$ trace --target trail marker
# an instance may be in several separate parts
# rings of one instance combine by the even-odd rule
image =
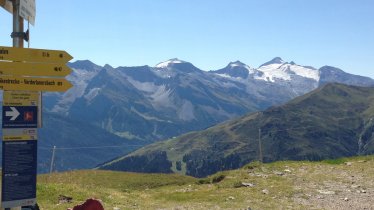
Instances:
[[[0,6],[4,8],[6,10],[11,13],[13,13],[13,6],[11,1],[7,0],[0,0]]]
[[[73,57],[66,52],[64,51],[56,50],[40,49],[26,48],[22,48],[10,47],[0,46],[0,60],[17,61],[24,61],[36,63],[57,63],[64,64],[71,60]]]
[[[31,77],[11,76],[0,76],[0,89],[5,90],[17,90],[40,91],[50,91],[63,92],[67,90],[72,87],[72,84],[65,79],[63,78],[39,78]]]
[[[35,63],[15,62],[0,62],[0,76],[3,75],[7,75],[28,76],[34,76],[55,77],[64,77],[70,74],[71,73],[71,69],[64,64],[44,63]]]

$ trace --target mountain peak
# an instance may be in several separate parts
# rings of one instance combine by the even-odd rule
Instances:
[[[96,71],[102,68],[101,66],[95,64],[89,60],[78,60],[72,63],[68,63],[68,66],[75,69],[84,69],[89,70],[93,71],[92,70]]]
[[[174,59],[170,59],[166,61],[160,63],[155,66],[157,68],[165,68],[169,67],[170,64],[183,63],[188,63],[184,61],[177,58],[172,58]]]
[[[230,62],[229,65],[230,66],[246,66],[246,64],[242,63],[242,62],[238,60],[234,62]]]
[[[279,57],[276,57],[271,60],[261,65],[260,67],[269,65],[274,64],[282,64],[286,62],[284,61],[283,60],[283,59]]]
[[[113,70],[114,69],[111,65],[107,64],[105,64],[103,68],[109,70]]]
[[[254,70],[252,69],[247,65],[238,60],[239,61],[231,62],[225,67],[225,68],[214,71],[213,72],[220,75],[224,75],[237,78],[239,77],[244,79],[248,78],[248,77],[251,72],[252,74]]]

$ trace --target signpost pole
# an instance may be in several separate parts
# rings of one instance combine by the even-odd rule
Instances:
[[[13,32],[18,33],[23,33],[24,31],[24,24],[23,17],[22,19],[19,15],[19,12],[20,0],[13,0]],[[13,36],[13,47],[16,47],[23,48],[23,37],[17,36]]]

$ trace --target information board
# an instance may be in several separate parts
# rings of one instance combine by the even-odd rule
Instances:
[[[36,191],[37,157],[37,140],[27,140],[25,141],[3,141],[2,146],[3,146],[2,161],[2,208],[10,208],[20,206],[32,205],[36,203]]]

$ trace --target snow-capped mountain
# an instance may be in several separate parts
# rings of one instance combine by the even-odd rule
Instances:
[[[256,70],[243,63],[239,61],[235,61],[237,62],[230,62],[225,68],[215,71],[216,74],[223,77],[227,77],[238,78],[246,79],[250,76],[248,75],[253,75],[256,71]]]
[[[273,60],[262,65],[258,68],[258,71],[261,72],[260,76],[256,76],[255,79],[266,80],[264,81],[274,82],[277,80],[282,80],[289,81],[294,80],[294,76],[298,76],[314,80],[318,82],[320,77],[319,76],[319,70],[316,69],[312,67],[306,67],[295,64],[294,62],[288,63],[284,61],[281,58],[277,57],[273,59]]]
[[[319,70],[312,67],[307,67],[298,65],[293,62],[288,63],[284,61],[281,58],[277,57],[262,65],[257,69],[251,68],[247,65],[239,61],[231,62],[228,66],[223,69],[217,70],[213,72],[220,76],[224,77],[241,78],[245,79],[251,76],[250,79],[263,80],[269,82],[274,82],[282,80],[285,81],[290,81],[295,80],[295,77],[299,76],[307,79],[311,79],[318,82],[320,78],[320,74]]]
[[[187,63],[187,62],[180,60],[178,58],[174,58],[163,62],[161,62],[154,67],[157,68],[166,68],[170,67],[174,64]]]

